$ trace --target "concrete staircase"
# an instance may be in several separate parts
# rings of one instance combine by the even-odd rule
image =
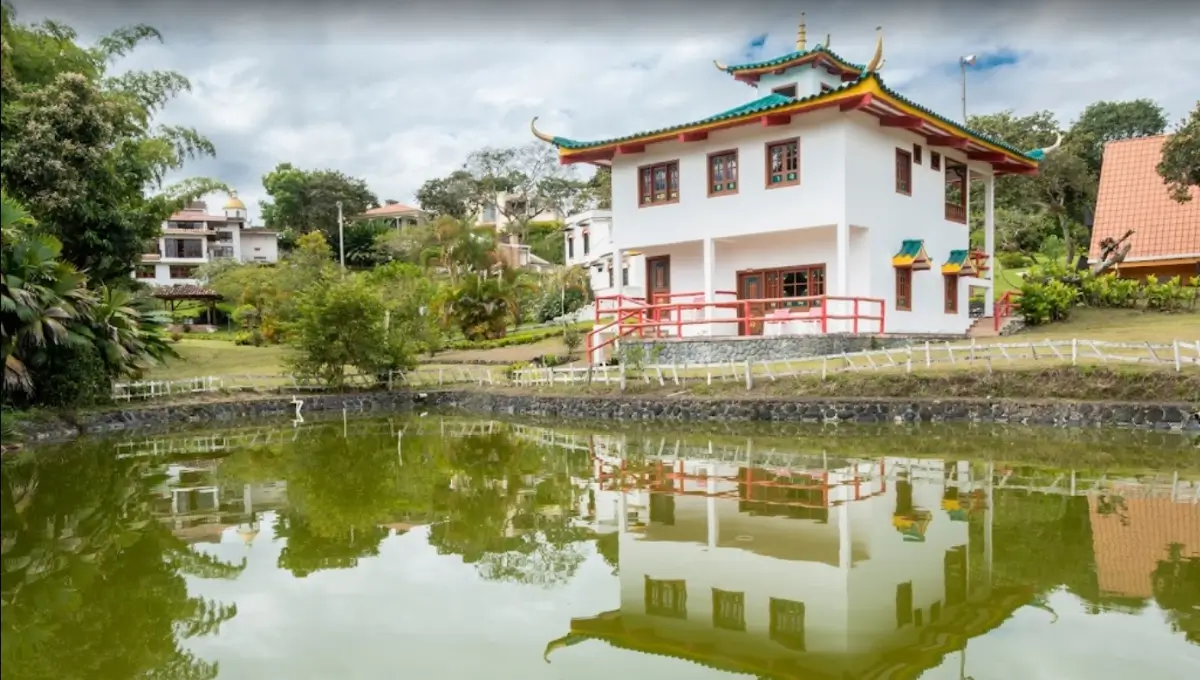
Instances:
[[[995,320],[993,316],[985,316],[976,319],[967,332],[967,336],[971,338],[986,338],[999,336],[1009,334],[1023,326],[1023,320],[1018,316],[1009,317],[1004,319],[999,330],[995,329]]]

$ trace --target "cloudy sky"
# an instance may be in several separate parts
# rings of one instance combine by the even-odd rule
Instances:
[[[1199,15],[1180,0],[1074,0],[890,3],[877,1],[685,0],[611,0],[578,4],[552,0],[408,0],[325,0],[256,2],[161,0],[14,0],[21,21],[51,17],[74,26],[87,41],[125,23],[149,23],[164,32],[165,44],[147,45],[117,65],[117,69],[174,69],[190,77],[194,91],[170,104],[161,122],[194,126],[216,142],[218,158],[189,164],[187,174],[213,176],[238,189],[257,218],[262,175],[284,160],[306,169],[334,168],[365,179],[379,196],[411,203],[421,182],[454,169],[476,147],[527,144],[529,118],[540,115],[539,127],[554,134],[583,139],[607,137],[698,119],[750,100],[754,90],[715,70],[712,58],[730,63],[777,56],[793,49],[799,12],[806,12],[810,44],[831,32],[833,50],[858,63],[869,60],[877,24],[885,29],[886,82],[917,101],[953,117],[961,110],[959,56],[974,53],[981,61],[969,75],[968,105],[972,112],[1053,110],[1065,125],[1093,100],[1150,97],[1164,106],[1173,122],[1185,116],[1200,95]]]

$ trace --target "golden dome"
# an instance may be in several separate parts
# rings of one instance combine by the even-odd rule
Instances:
[[[245,210],[246,208],[245,204],[237,197],[237,191],[231,192],[229,200],[225,204],[223,210]]]

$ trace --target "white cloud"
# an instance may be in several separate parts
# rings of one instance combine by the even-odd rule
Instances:
[[[767,32],[763,55],[781,54],[795,44],[796,3],[764,0],[732,6],[616,0],[598,4],[411,2],[402,7],[357,1],[244,6],[220,1],[199,6],[178,2],[138,3],[95,0],[85,5],[47,0],[21,9],[28,20],[42,14],[60,18],[91,37],[122,23],[147,22],[163,30],[167,43],[135,52],[122,67],[177,69],[192,78],[196,90],[168,107],[163,121],[193,125],[213,138],[221,155],[214,161],[189,165],[188,173],[217,176],[254,201],[262,196],[261,175],[285,160],[306,168],[332,167],[366,179],[380,196],[409,202],[422,181],[458,167],[473,148],[528,143],[528,120],[537,114],[542,130],[576,138],[615,136],[700,118],[750,100],[754,91],[712,68],[711,58],[734,62],[745,56],[751,37]],[[1190,111],[1200,90],[1200,51],[1194,49],[1200,18],[1162,0],[1135,3],[1015,2],[997,4],[930,2],[915,7],[875,3],[835,3],[807,8],[810,43],[832,32],[832,48],[851,61],[868,60],[877,24],[885,26],[886,82],[922,104],[956,118],[961,106],[957,59],[964,54],[1010,49],[1024,56],[1018,64],[970,76],[968,105],[973,112],[1013,109],[1022,114],[1048,108],[1067,124],[1088,104],[1099,99],[1154,98],[1177,120]]]

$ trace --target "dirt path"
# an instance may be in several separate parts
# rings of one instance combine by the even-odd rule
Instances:
[[[501,364],[509,364],[517,362],[530,361],[546,354],[565,355],[567,350],[560,337],[546,339],[535,343],[483,350],[462,350],[443,352],[431,358],[426,357],[422,359],[423,363],[443,364],[483,362]]]

